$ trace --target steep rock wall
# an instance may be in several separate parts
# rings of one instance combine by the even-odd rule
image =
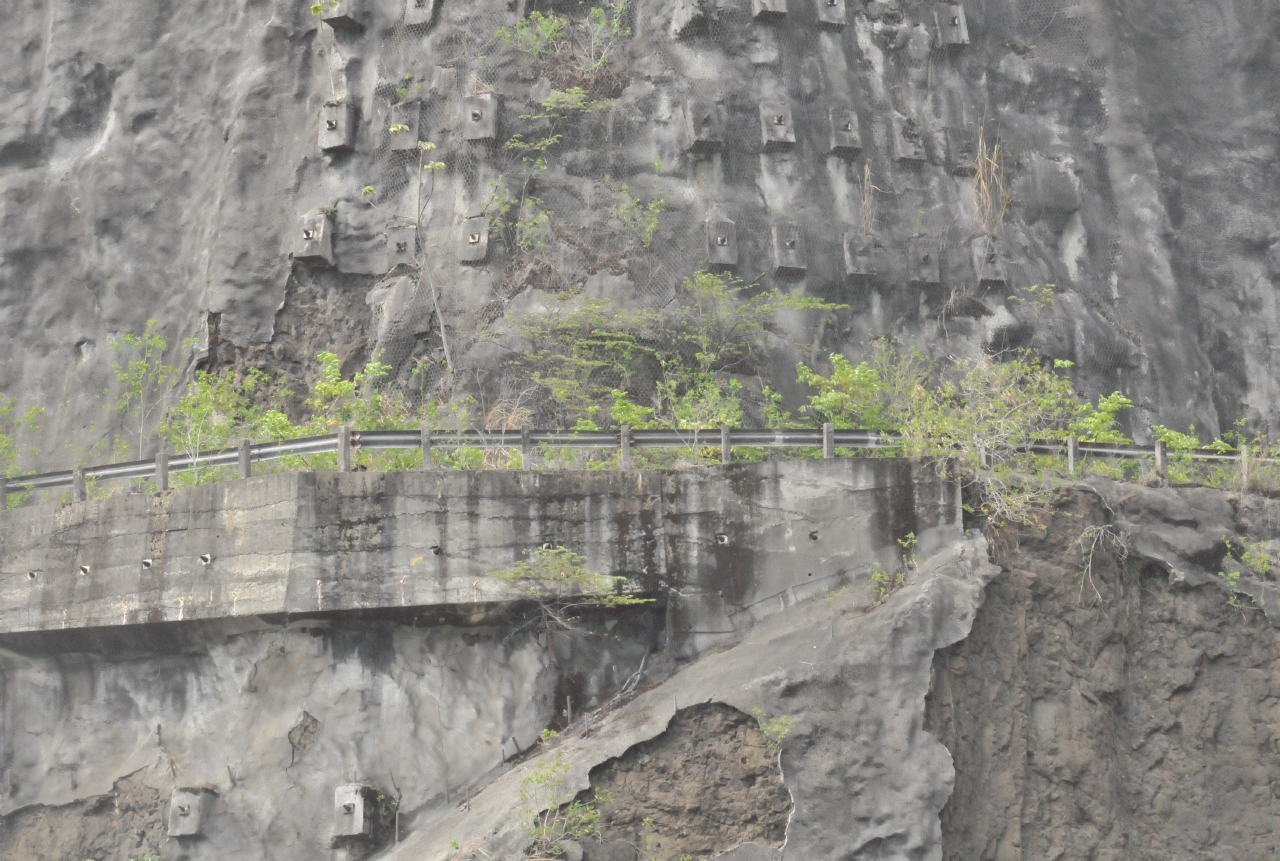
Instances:
[[[1232,569],[1221,537],[1273,542],[1280,526],[1274,501],[1198,489],[1156,491],[1102,483],[1109,510],[1092,488],[1066,495],[1039,529],[1008,530],[994,546],[1004,571],[990,583],[970,637],[936,656],[926,724],[954,755],[958,783],[943,815],[944,859],[964,859],[1272,859],[1280,842],[1279,757],[1275,739],[1280,727],[1280,635],[1268,621],[1274,601],[1262,608],[1244,596],[1234,607],[1214,575],[1198,580],[1196,571]],[[1143,544],[1168,548],[1180,532],[1185,553],[1179,568],[1142,551]],[[1111,525],[1107,534],[1088,530]]]
[[[187,8],[152,0],[112,7],[42,0],[7,15],[0,131],[0,283],[4,297],[0,388],[49,409],[41,462],[76,458],[107,429],[96,394],[111,383],[109,338],[157,319],[171,343],[198,338],[197,354],[174,347],[179,364],[256,365],[302,380],[316,351],[334,347],[349,367],[381,349],[404,388],[429,392],[438,377],[413,371],[415,359],[442,356],[441,325],[451,335],[459,379],[492,402],[521,383],[502,374],[502,360],[521,348],[502,317],[544,313],[548,289],[573,285],[625,305],[665,303],[679,280],[708,261],[704,221],[713,214],[736,221],[740,277],[851,304],[840,314],[788,315],[777,359],[753,370],[789,393],[795,358],[858,347],[879,333],[949,356],[1025,345],[1077,363],[1077,381],[1088,393],[1123,389],[1139,403],[1135,426],[1152,419],[1214,433],[1242,415],[1276,428],[1273,361],[1277,263],[1276,115],[1266,96],[1274,88],[1280,13],[1267,2],[985,1],[965,6],[970,45],[937,47],[940,5],[916,2],[842,3],[844,29],[818,26],[819,4],[791,0],[785,18],[754,22],[748,0],[635,0],[608,79],[591,84],[608,106],[569,126],[536,185],[558,229],[542,264],[521,268],[496,242],[480,265],[459,263],[462,220],[484,212],[495,183],[520,167],[502,141],[546,132],[528,117],[551,90],[574,82],[493,36],[539,3],[433,2],[415,25],[403,0],[366,0],[359,8],[363,31],[335,31],[295,0]],[[416,207],[415,163],[392,147],[393,102],[415,101],[420,138],[434,140],[448,169],[436,175],[424,218],[425,277],[388,272],[386,222]],[[981,233],[972,181],[954,168],[953,143],[981,128],[1004,142],[1011,206],[1000,229],[1006,284],[974,264],[973,242]],[[842,240],[861,226],[860,185],[867,169],[876,188],[877,278],[848,280]],[[620,221],[606,175],[668,205],[651,248],[639,244]],[[324,102],[339,99],[357,108],[353,153],[325,157],[317,141]],[[463,140],[462,99],[484,91],[501,97],[500,133],[494,146]],[[335,267],[296,261],[303,214],[331,206]],[[722,148],[694,153],[685,124],[691,99],[718,103],[725,125]],[[797,224],[808,254],[805,270],[777,269],[771,229],[780,222]],[[761,137],[761,102],[789,105],[796,144],[769,151]],[[854,111],[863,150],[831,154],[831,109]],[[937,285],[921,284],[909,265],[913,237],[941,263]],[[1007,299],[1022,287],[1051,282],[1061,290],[1052,307]],[[898,130],[911,119],[919,160],[904,160]]]

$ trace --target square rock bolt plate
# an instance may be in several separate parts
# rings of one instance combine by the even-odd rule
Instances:
[[[858,155],[862,148],[859,121],[856,112],[846,107],[832,107],[829,112],[831,153],[842,156],[851,157]]]
[[[713,266],[731,267],[737,265],[738,259],[738,245],[735,222],[719,216],[713,216],[706,221],[707,254],[709,263]]]
[[[213,793],[205,788],[177,788],[172,792],[168,822],[168,837],[189,837],[202,836]]]
[[[363,25],[360,20],[359,13],[358,0],[320,0],[321,8],[320,19],[336,30],[355,32],[363,30]]]
[[[834,30],[843,30],[846,25],[846,0],[815,0],[819,28]]]
[[[464,220],[461,226],[458,243],[458,256],[461,263],[477,264],[485,261],[488,255],[489,241],[489,219],[485,216],[476,216]]]
[[[463,103],[463,135],[465,140],[474,141],[495,142],[498,136],[499,103],[496,95],[491,93],[467,96]]]
[[[389,225],[386,232],[386,271],[390,271],[396,266],[402,264],[413,266],[417,266],[417,229],[415,225],[409,224]]]
[[[851,231],[845,234],[843,240],[843,250],[845,274],[848,279],[855,282],[871,281],[879,275],[879,241],[875,235]]]
[[[935,19],[937,27],[937,44],[941,47],[956,47],[967,46],[970,42],[964,8],[960,3],[944,3],[935,8]]]
[[[714,102],[699,100],[688,103],[686,107],[686,133],[689,151],[701,153],[718,151],[723,147],[725,122],[723,108]]]
[[[395,151],[416,151],[419,138],[420,108],[421,103],[417,100],[412,100],[395,104],[391,106],[389,129],[391,141],[390,150]]]
[[[994,287],[1001,288],[1007,286],[1006,270],[1003,249],[998,239],[980,235],[971,242],[971,255],[975,277],[980,287]]]
[[[404,26],[424,26],[432,23],[439,0],[406,0],[404,22]]]
[[[334,799],[334,813],[333,836],[335,840],[346,838],[365,838],[374,836],[374,824],[377,813],[376,808],[376,792],[372,787],[356,784],[349,784],[336,787]]]
[[[783,18],[787,12],[787,0],[752,0],[752,17],[759,21]]]
[[[780,222],[771,226],[774,265],[776,274],[803,274],[807,269],[807,250],[803,234],[799,225],[793,222]]]
[[[794,122],[790,106],[783,102],[770,102],[761,102],[759,109],[762,133],[762,144],[766,151],[789,149],[795,145],[796,141]]]
[[[937,237],[927,236],[914,236],[909,240],[908,251],[909,279],[911,283],[920,285],[937,286],[941,284],[941,256],[940,243]]]
[[[319,147],[324,152],[346,152],[354,148],[356,129],[356,113],[354,104],[341,101],[329,101],[322,106],[319,134]]]
[[[894,151],[895,158],[900,162],[912,164],[922,164],[926,159],[926,151],[922,126],[915,119],[895,114],[892,119]]]
[[[332,234],[332,225],[326,214],[317,212],[303,215],[294,244],[293,257],[297,260],[309,260],[315,262],[322,262],[330,266],[334,265]]]
[[[946,135],[948,168],[953,175],[962,176],[973,176],[977,171],[978,161],[978,133],[969,129],[950,127],[945,130]]]

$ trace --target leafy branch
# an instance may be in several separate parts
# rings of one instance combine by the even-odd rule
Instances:
[[[489,572],[487,576],[508,584],[537,603],[545,628],[571,631],[578,630],[576,613],[588,607],[613,608],[652,603],[653,599],[643,598],[620,592],[627,578],[594,573],[588,569],[582,556],[564,547],[554,546],[536,548],[530,561],[520,561],[511,569]]]

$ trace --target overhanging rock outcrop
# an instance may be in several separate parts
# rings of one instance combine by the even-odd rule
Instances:
[[[913,533],[922,556],[959,534],[957,489],[937,464],[881,459],[838,459],[732,465],[704,470],[642,471],[410,471],[391,473],[288,473],[152,494],[133,494],[63,506],[20,508],[0,518],[0,634],[192,620],[390,608],[479,606],[525,598],[511,583],[491,578],[542,546],[566,547],[583,555],[589,570],[625,578],[631,592],[674,595],[672,626],[693,643],[730,633],[746,619],[762,617],[853,576],[898,565],[900,538]]]
[[[745,844],[720,856],[727,861],[871,861],[875,859],[942,859],[942,837],[937,815],[950,797],[955,777],[950,753],[923,728],[925,694],[930,689],[933,652],[967,636],[986,584],[999,570],[988,561],[984,539],[958,540],[909,573],[905,587],[870,609],[861,595],[840,593],[766,620],[731,647],[701,659],[594,724],[586,721],[553,750],[506,773],[465,803],[425,818],[421,826],[387,857],[396,861],[514,861],[524,857],[529,837],[521,822],[529,776],[545,775],[548,761],[567,763],[570,790],[587,789],[591,770],[634,745],[662,733],[679,709],[698,703],[721,702],[761,717],[789,716],[795,728],[781,746],[780,763],[795,805],[781,849]]]

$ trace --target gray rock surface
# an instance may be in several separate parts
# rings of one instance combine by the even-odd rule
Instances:
[[[287,474],[46,509],[34,505],[3,514],[6,560],[45,558],[50,585],[6,573],[6,628],[0,635],[0,857],[33,858],[43,834],[61,834],[52,850],[70,858],[98,845],[129,846],[112,823],[132,822],[138,849],[186,858],[309,859],[331,848],[337,787],[355,782],[402,801],[403,851],[420,842],[520,839],[520,780],[536,763],[493,781],[534,747],[542,729],[574,721],[561,746],[573,787],[599,765],[664,732],[675,713],[709,702],[739,709],[708,745],[685,744],[672,763],[714,749],[741,763],[755,794],[722,793],[727,818],[698,833],[706,852],[761,838],[806,847],[843,840],[828,831],[847,766],[889,788],[855,803],[856,835],[937,855],[937,816],[951,778],[946,752],[919,730],[932,652],[964,635],[992,569],[981,543],[962,540],[956,489],[933,465],[885,459],[749,463],[684,471]],[[526,600],[479,584],[489,566],[512,564],[541,540],[579,548],[591,568],[630,577],[665,601],[620,609],[580,608],[569,630],[549,625]],[[203,836],[162,838],[167,799],[175,787],[213,792]],[[904,586],[879,605],[872,568],[900,569],[899,537],[913,531],[920,540]],[[755,708],[797,723],[780,762],[753,727]],[[160,565],[164,549],[205,538],[215,543],[209,564]],[[437,540],[449,551],[450,570],[436,573],[400,569]],[[684,823],[669,810],[654,811],[664,847],[677,859]],[[689,784],[669,780],[649,795],[654,805],[688,805]],[[100,555],[88,574],[51,570],[88,547]],[[608,814],[625,841],[645,814],[633,809]],[[735,827],[738,818],[753,798],[769,809],[768,821]],[[621,763],[645,781],[647,753]],[[656,685],[627,701],[645,673]],[[135,555],[146,547],[156,554],[144,570]],[[343,844],[335,858],[361,854]]]
[[[462,221],[483,212],[494,181],[518,167],[508,151],[464,139],[459,111],[464,96],[492,88],[501,98],[499,141],[545,130],[520,117],[567,77],[493,38],[534,3],[436,3],[427,22],[406,24],[402,0],[366,0],[359,32],[332,29],[296,0],[276,0],[208,9],[141,0],[107,6],[45,0],[9,10],[0,55],[4,86],[0,122],[0,285],[5,297],[0,344],[0,390],[47,408],[40,463],[50,468],[80,460],[112,425],[96,395],[111,384],[109,339],[157,319],[179,365],[260,366],[304,380],[317,350],[335,348],[349,368],[382,347],[407,386],[413,359],[441,357],[440,323],[425,283],[436,288],[462,380],[496,399],[502,360],[518,349],[501,316],[543,313],[548,295],[530,284],[574,284],[623,304],[666,302],[675,283],[706,262],[702,224],[714,207],[737,223],[740,277],[851,303],[832,325],[828,315],[790,315],[779,321],[802,350],[785,349],[763,373],[794,398],[791,371],[798,356],[846,350],[882,333],[948,356],[1023,345],[1076,363],[1077,383],[1091,394],[1121,388],[1140,405],[1133,418],[1214,434],[1242,415],[1277,429],[1276,362],[1267,347],[1276,324],[1277,188],[1266,166],[1275,155],[1274,56],[1280,13],[1266,2],[1160,3],[1042,0],[966,6],[969,45],[939,49],[934,3],[848,3],[844,29],[819,28],[813,3],[793,2],[785,18],[752,22],[747,1],[636,0],[608,79],[592,80],[609,105],[571,127],[538,180],[538,193],[576,244],[555,237],[538,271],[513,269],[496,239],[485,263],[460,265],[456,251]],[[999,233],[1008,285],[993,285],[970,261],[977,223],[972,180],[953,174],[946,130],[984,128],[1004,142],[1012,201]],[[392,148],[392,101],[418,101],[419,136],[436,142],[447,169],[437,175],[423,224],[428,276],[410,287],[387,271],[385,225],[416,199],[405,157]],[[858,226],[864,164],[875,184],[882,278],[872,285],[845,282],[842,238]],[[652,250],[638,246],[617,217],[605,175],[668,203]],[[728,126],[721,151],[691,154],[683,127],[687,100],[715,100]],[[303,214],[332,206],[333,267],[291,260]],[[323,155],[317,141],[324,102],[337,99],[356,106],[354,150]],[[809,259],[803,275],[775,274],[769,229],[779,220],[799,224]],[[765,153],[760,135],[759,102],[789,104],[797,143]],[[943,259],[939,288],[909,284],[906,254],[915,233]],[[852,108],[860,126],[861,155],[829,154],[831,108]],[[898,162],[892,118],[915,121],[924,162]],[[1006,299],[1020,288],[1050,282],[1062,291],[1051,307]],[[195,355],[177,344],[188,336],[200,340]]]
[[[521,810],[521,780],[537,770],[541,761],[557,756],[567,763],[570,790],[587,789],[592,768],[663,732],[678,709],[695,702],[723,702],[745,712],[793,716],[796,725],[782,746],[781,767],[795,806],[780,857],[802,859],[942,858],[942,838],[936,817],[949,795],[954,778],[950,754],[923,729],[923,702],[928,689],[934,650],[964,637],[982,596],[982,586],[997,570],[986,561],[982,540],[958,542],[913,573],[906,586],[871,611],[849,593],[803,604],[763,621],[744,636],[741,643],[696,662],[579,731],[565,734],[556,748],[500,777],[464,804],[434,816],[385,857],[396,859],[522,857],[526,838],[514,810]],[[763,857],[759,845],[727,856]]]
[[[1242,540],[1270,541],[1278,534],[1275,501],[1205,490],[1152,491],[1112,484],[1104,489],[1116,521],[1090,490],[1068,494],[1039,528],[1008,531],[995,544],[1004,572],[990,584],[970,637],[936,656],[925,725],[954,753],[957,778],[955,791],[943,812],[944,858],[968,861],[1062,858],[1270,860],[1280,842],[1280,807],[1275,790],[1280,765],[1274,742],[1280,723],[1276,708],[1280,663],[1280,637],[1256,604],[1244,596],[1233,606],[1218,577],[1207,574],[1200,551],[1226,534]],[[1088,528],[1124,523],[1094,544]],[[1162,537],[1189,529],[1199,540],[1178,544]]]
[[[598,705],[658,642],[651,619],[622,617],[611,630],[593,625],[589,635],[548,648],[545,637],[508,626],[451,624],[434,619],[312,619],[279,624],[237,619],[121,629],[115,635],[67,640],[6,638],[0,651],[0,857],[21,861],[55,858],[83,859],[100,846],[98,861],[120,861],[153,851],[172,858],[312,859],[329,855],[335,787],[348,782],[368,783],[394,796],[398,787],[406,814],[453,803],[505,768],[503,761],[532,746],[571,690],[581,710]],[[218,791],[202,839],[166,839],[164,824],[173,787],[208,786]],[[128,774],[158,797],[146,816],[127,819],[146,834],[141,842],[111,829],[113,784]],[[62,805],[73,805],[46,845],[38,844],[46,820],[58,821]]]

